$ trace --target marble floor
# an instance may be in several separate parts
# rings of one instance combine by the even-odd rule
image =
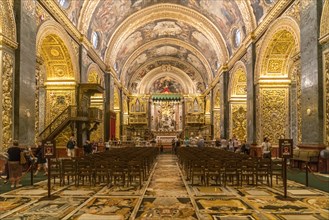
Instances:
[[[144,181],[142,189],[136,185],[116,187],[103,185],[89,186],[89,184],[77,187],[73,185],[61,186],[57,183],[52,186],[52,199],[47,199],[47,182],[43,181],[31,186],[22,187],[0,195],[0,219],[9,220],[19,219],[30,220],[76,219],[83,220],[97,219],[102,220],[143,219],[187,219],[214,220],[218,219],[237,220],[269,219],[296,220],[329,220],[329,194],[315,189],[306,187],[288,180],[288,199],[283,198],[283,191],[282,182],[274,184],[272,188],[265,185],[236,187],[232,186],[225,187],[212,183],[207,187],[203,186],[196,181],[194,185],[187,181],[179,166],[176,155],[164,154],[158,156],[157,162],[151,172],[149,179]]]

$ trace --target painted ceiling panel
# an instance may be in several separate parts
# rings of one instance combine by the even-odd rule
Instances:
[[[155,21],[144,26],[140,28],[130,35],[124,43],[119,51],[116,63],[117,70],[119,73],[122,69],[122,67],[128,57],[140,46],[146,43],[159,38],[166,37],[176,38],[187,42],[202,52],[210,64],[214,73],[219,66],[219,62],[215,51],[206,36],[199,31],[185,23],[179,21],[171,20],[162,20],[158,21]]]
[[[188,63],[196,69],[199,71],[197,72],[205,73],[206,69],[202,62],[195,56],[193,52],[190,51],[183,47],[176,45],[157,45],[157,46],[150,48],[146,50],[130,63],[126,75],[128,77],[126,80],[134,73],[135,73],[137,69],[143,65],[143,64],[152,59],[156,59],[160,57],[170,56],[171,57],[176,58],[182,61],[183,62]]]

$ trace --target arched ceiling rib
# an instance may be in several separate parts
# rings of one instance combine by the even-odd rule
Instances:
[[[167,56],[175,57],[187,63],[190,63],[190,65],[197,69],[199,73],[207,74],[207,79],[211,80],[213,76],[212,74],[211,68],[207,60],[200,51],[183,41],[175,39],[169,38],[160,38],[162,39],[155,40],[145,44],[137,49],[132,54],[127,60],[121,72],[122,73],[120,78],[123,84],[124,84],[127,79],[126,77],[132,74],[141,66],[150,59],[154,59],[158,57]]]

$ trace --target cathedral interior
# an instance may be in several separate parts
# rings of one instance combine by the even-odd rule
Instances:
[[[49,187],[45,177],[35,176],[41,181],[33,184],[33,164],[22,173],[26,176],[31,170],[31,183],[3,192],[1,188],[10,187],[1,175],[0,189],[0,219],[218,219],[329,219],[329,175],[314,175],[329,172],[329,0],[0,0],[0,111],[0,163],[1,173],[5,172],[5,153],[16,139],[22,149],[33,149],[38,141],[53,143],[53,164],[60,163],[60,173],[57,177],[54,165],[54,184]],[[284,154],[279,145],[279,139],[289,140],[291,144],[288,170],[288,199],[283,194],[284,178],[275,179],[274,163],[281,160]],[[244,142],[251,148],[247,156],[218,149],[215,141],[234,139],[240,147]],[[272,145],[269,173],[261,175],[263,137],[268,137]],[[292,176],[305,173],[313,176],[307,184],[317,183],[328,190],[294,182]],[[79,176],[78,170],[82,160],[93,161],[92,175]],[[76,158],[67,159],[67,142],[72,135],[76,141]],[[97,152],[87,158],[83,150],[86,140],[98,144]],[[64,160],[74,161],[75,174],[64,173]],[[107,177],[98,173],[97,160],[106,163]],[[255,174],[245,170],[251,157],[256,159]],[[234,157],[243,164],[230,173],[231,163]],[[126,165],[122,172],[112,167],[114,162]],[[204,140],[204,150],[194,146],[200,139]],[[175,138],[179,143],[180,149],[172,149]],[[51,195],[47,201],[47,187],[52,189]],[[105,151],[106,143],[111,143],[110,151]],[[186,140],[190,141],[190,148],[186,148]]]

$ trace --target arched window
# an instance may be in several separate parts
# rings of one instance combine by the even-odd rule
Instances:
[[[242,38],[241,40],[241,33],[240,29],[235,29],[233,32],[233,43],[235,48],[236,46],[236,48],[240,46]]]
[[[58,1],[60,5],[63,9],[67,9],[70,5],[70,0],[58,0]]]
[[[98,48],[99,41],[99,37],[98,33],[94,31],[92,34],[91,39],[93,47],[96,49]]]

